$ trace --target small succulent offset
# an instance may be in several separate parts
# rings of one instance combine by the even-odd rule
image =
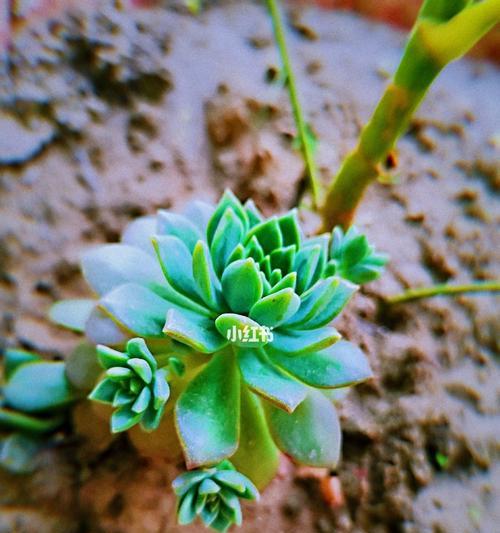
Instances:
[[[53,441],[55,434],[63,425],[66,419],[65,409],[78,398],[78,390],[72,386],[66,375],[65,363],[44,361],[39,355],[21,350],[10,349],[5,352],[3,360],[3,381],[0,393],[0,467],[17,474],[29,473],[35,468],[37,453]]]
[[[295,210],[266,220],[251,201],[243,204],[228,190],[215,208],[202,202],[191,203],[183,215],[161,210],[156,215],[139,218],[126,228],[121,243],[101,246],[84,254],[82,264],[83,275],[97,294],[98,300],[71,300],[57,303],[50,313],[55,322],[85,333],[90,341],[111,347],[98,346],[98,358],[106,372],[89,397],[115,406],[111,421],[112,432],[124,431],[139,423],[154,439],[157,426],[169,423],[175,429],[188,469],[208,468],[230,458],[233,465],[261,488],[271,480],[277,470],[279,449],[297,462],[312,466],[335,467],[340,454],[340,427],[330,391],[366,380],[371,374],[366,358],[357,346],[343,339],[331,324],[361,284],[379,276],[387,258],[377,253],[354,228],[344,235],[341,230],[308,238],[302,233]]]
[[[106,376],[92,391],[88,398],[96,401],[110,404],[116,409],[111,418],[111,426],[112,432],[125,431],[139,422],[143,430],[150,431],[158,428],[161,419],[170,393],[167,378],[168,369],[158,369],[158,363],[147,347],[143,339],[137,338],[130,340],[127,344],[125,353],[101,345],[97,347],[97,355],[101,364],[106,370]]]
[[[215,466],[185,473],[176,478],[172,485],[178,499],[177,510],[179,523],[183,525],[192,523],[198,515],[205,525],[218,531],[225,532],[232,524],[241,525],[242,521],[242,513],[239,499],[258,500],[259,494],[256,488],[248,478],[235,470],[233,465],[226,460]]]

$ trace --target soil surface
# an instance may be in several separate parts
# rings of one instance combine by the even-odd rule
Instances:
[[[85,296],[87,289],[79,273],[78,254],[95,243],[114,242],[130,219],[161,207],[180,209],[192,197],[215,201],[225,187],[230,187],[243,199],[250,197],[268,214],[286,210],[300,201],[306,203],[303,161],[292,147],[294,128],[286,92],[279,83],[279,63],[265,10],[257,4],[239,2],[211,7],[195,18],[178,11],[157,8],[124,13],[110,3],[98,12],[75,11],[19,33],[0,80],[0,332],[6,344],[38,350],[49,358],[66,356],[79,338],[52,326],[46,317],[49,305],[60,298]],[[499,277],[499,174],[500,74],[492,65],[464,61],[451,66],[438,81],[399,146],[397,166],[389,178],[371,188],[356,221],[374,243],[393,258],[384,277],[359,293],[336,325],[341,332],[366,350],[376,377],[350,391],[342,403],[343,457],[336,473],[294,467],[284,459],[280,474],[265,491],[261,503],[245,506],[243,532],[437,532],[496,532],[500,521],[500,396],[498,298],[488,295],[431,299],[387,309],[380,298],[409,286]],[[168,487],[176,468],[137,455],[124,437],[112,442],[101,438],[97,421],[93,441],[71,437],[41,455],[39,469],[33,476],[15,477],[0,472],[0,532],[79,533],[200,532],[201,526],[182,528],[175,526],[174,500]],[[349,15],[309,9],[294,12],[289,42],[306,112],[320,140],[317,157],[325,182],[353,144],[400,56],[403,38],[399,32]],[[306,215],[308,225],[314,227],[314,216]]]

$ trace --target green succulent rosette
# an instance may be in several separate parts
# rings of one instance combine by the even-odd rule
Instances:
[[[151,431],[158,428],[170,393],[167,377],[168,368],[159,368],[156,360],[146,345],[145,341],[139,337],[127,342],[125,354],[100,344],[97,348],[97,356],[105,371],[105,377],[100,381],[89,395],[89,399],[112,405],[115,409],[111,418],[111,431],[115,433],[127,430],[139,423],[144,430]]]
[[[227,460],[213,467],[195,470],[182,474],[174,480],[172,486],[177,497],[177,512],[179,524],[184,525],[192,523],[198,516],[205,526],[224,533],[232,525],[242,525],[242,515],[240,499],[259,500],[259,494],[256,488],[248,478],[236,471],[233,465]]]
[[[16,474],[25,474],[35,470],[37,453],[52,442],[55,434],[63,425],[66,419],[64,410],[81,395],[67,377],[65,363],[45,361],[37,354],[21,350],[7,349],[3,358],[3,377],[0,390],[0,467]]]
[[[356,227],[352,226],[345,234],[340,226],[333,229],[330,247],[330,257],[325,272],[326,274],[331,275],[336,274],[357,284],[363,284],[374,280],[380,277],[388,260],[388,255],[376,252],[374,246],[370,245],[365,235],[361,234]]]
[[[183,376],[169,374],[168,381],[176,392],[168,402],[165,416],[173,416],[188,468],[214,465],[227,458],[260,487],[270,480],[277,466],[278,449],[302,464],[335,467],[340,452],[340,429],[330,390],[360,382],[372,375],[365,356],[355,345],[342,339],[331,323],[359,287],[351,281],[361,280],[360,265],[366,270],[375,262],[380,268],[382,259],[359,239],[351,250],[352,234],[343,235],[339,245],[339,232],[307,238],[301,230],[295,210],[266,220],[251,201],[243,204],[228,190],[215,207],[202,202],[192,202],[183,214],[160,210],[157,215],[138,218],[127,227],[120,243],[104,245],[83,254],[82,272],[98,299],[63,301],[55,305],[50,314],[56,322],[86,334],[89,340],[121,350],[132,336],[144,339],[160,369],[173,358],[185,364]],[[381,272],[371,268],[371,279]]]

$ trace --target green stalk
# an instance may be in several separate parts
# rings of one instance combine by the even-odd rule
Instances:
[[[394,304],[406,302],[418,299],[442,295],[452,295],[477,292],[500,292],[500,280],[495,281],[489,281],[458,285],[439,284],[434,286],[410,289],[400,294],[386,298],[385,301],[389,304]]]
[[[445,66],[463,55],[500,20],[500,0],[484,0],[478,3],[465,0],[425,0],[408,41],[398,68],[369,121],[363,129],[357,146],[345,159],[338,173],[330,185],[322,212],[324,231],[329,230],[339,223],[345,228],[350,226],[356,209],[366,189],[379,176],[379,166],[386,158],[397,140],[406,130],[411,117],[423,99],[431,84]]]
[[[315,206],[319,206],[321,191],[320,182],[314,156],[314,150],[307,124],[304,118],[297,89],[295,77],[289,57],[282,19],[276,0],[268,0],[268,5],[273,25],[275,40],[280,54],[282,65],[286,78],[286,84],[288,88],[290,100],[300,142],[301,149],[303,156],[307,172],[309,176]]]

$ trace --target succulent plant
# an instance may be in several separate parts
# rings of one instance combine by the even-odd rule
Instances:
[[[4,378],[0,394],[0,466],[14,473],[26,473],[32,471],[35,466],[37,453],[52,440],[54,434],[65,422],[65,408],[78,398],[78,393],[65,375],[65,363],[44,361],[39,355],[21,350],[8,349],[4,354],[3,367]]]
[[[381,275],[388,260],[387,255],[376,252],[374,247],[368,243],[366,236],[360,233],[355,226],[350,227],[346,233],[338,226],[333,229],[329,253],[330,260],[328,262],[326,269],[326,273],[330,275],[336,274],[357,284],[362,284],[377,279]]]
[[[177,506],[179,523],[184,525],[193,522],[198,515],[205,525],[223,533],[232,525],[241,525],[242,521],[240,498],[251,500],[259,500],[259,494],[256,488],[248,478],[236,471],[234,466],[226,460],[213,467],[195,470],[181,475],[175,479],[172,485],[178,500]]]
[[[364,354],[354,344],[342,339],[331,323],[359,287],[351,281],[363,282],[378,276],[386,259],[376,253],[363,236],[353,231],[305,237],[299,225],[296,210],[266,220],[250,200],[243,205],[227,190],[215,208],[200,201],[189,205],[183,215],[162,210],[156,215],[139,218],[126,227],[121,243],[105,245],[84,253],[81,266],[85,277],[98,296],[97,300],[73,300],[56,303],[50,316],[62,325],[84,332],[89,340],[114,348],[98,347],[98,357],[106,373],[89,397],[115,406],[111,424],[113,432],[127,430],[137,423],[150,432],[161,424],[175,429],[188,469],[209,467],[230,458],[235,467],[261,488],[275,476],[280,450],[299,463],[315,466],[335,467],[340,453],[340,426],[330,391],[365,380],[372,374]]]
[[[114,433],[127,430],[139,422],[144,430],[151,431],[157,428],[162,417],[170,392],[167,380],[167,368],[158,369],[158,363],[147,347],[144,340],[140,338],[135,338],[127,342],[125,354],[100,344],[97,348],[97,355],[102,366],[106,369],[105,378],[98,383],[89,396],[90,399],[100,402],[110,404],[116,409],[111,418],[111,429]]]

